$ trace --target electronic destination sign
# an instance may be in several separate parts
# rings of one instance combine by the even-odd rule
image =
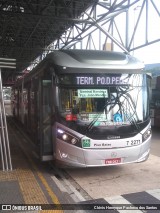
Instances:
[[[67,74],[69,75],[61,75],[59,79],[59,83],[61,84],[65,84],[70,85],[68,84],[75,85],[82,85],[80,86],[87,85],[125,85],[129,84],[129,75],[127,74],[111,74],[99,75],[101,74],[93,75],[80,75],[74,76],[76,75],[71,75]]]
[[[98,76],[94,77],[82,76],[77,76],[76,79],[76,84],[79,85],[110,85],[117,84],[115,85],[120,84],[126,84],[126,83],[123,79],[122,80],[120,76],[112,76],[104,77]]]

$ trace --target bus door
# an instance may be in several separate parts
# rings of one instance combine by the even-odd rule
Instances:
[[[52,84],[51,80],[42,80],[41,89],[41,101],[40,99],[41,107],[40,105],[41,109],[40,112],[42,112],[40,115],[40,148],[41,160],[45,161],[48,160],[52,160],[53,158],[53,154],[52,135],[51,126],[52,106],[51,108],[52,100]]]
[[[37,135],[38,129],[38,93],[37,95],[38,91],[38,80],[34,79],[31,80],[31,85],[29,101],[30,109],[28,109],[29,115],[29,121],[30,129],[29,131],[31,136],[34,143],[38,145],[38,139]]]

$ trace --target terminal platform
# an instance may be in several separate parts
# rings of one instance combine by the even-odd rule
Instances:
[[[10,107],[6,104],[6,115],[11,155],[12,166],[12,170],[3,171],[0,159],[0,206],[2,212],[49,212],[59,212],[57,213],[66,212],[85,212],[80,210],[76,211],[72,210],[64,210],[60,208],[61,204],[66,205],[73,205],[81,202],[81,201],[73,199],[73,191],[67,191],[61,187],[57,181],[59,179],[59,175],[58,171],[54,166],[52,162],[41,162],[38,157],[36,153],[36,149],[35,145],[31,142],[29,138],[23,131],[20,127],[18,127],[14,121],[10,111]],[[152,149],[153,154],[160,156],[157,146],[155,146],[160,137],[158,129],[154,128],[153,130]],[[93,200],[91,197],[87,197],[85,203],[96,203],[103,204],[104,200],[98,199]],[[98,212],[103,212],[101,211],[95,211]],[[110,211],[113,212],[118,212],[116,211]],[[55,205],[57,207],[54,209]]]
[[[46,209],[50,209],[49,204],[56,204],[60,205],[61,203],[66,204],[72,204],[74,203],[70,196],[66,193],[62,194],[52,179],[56,175],[56,171],[52,169],[52,165],[47,162],[40,162],[35,152],[33,152],[33,144],[28,142],[29,138],[23,135],[22,131],[19,131],[13,122],[13,119],[7,106],[6,110],[6,114],[9,140],[11,155],[12,166],[12,170],[3,171],[2,167],[2,163],[0,159],[0,202],[2,211],[13,210],[13,212],[20,212],[26,210],[38,212],[45,208]],[[64,212],[61,210],[45,210],[45,212]]]

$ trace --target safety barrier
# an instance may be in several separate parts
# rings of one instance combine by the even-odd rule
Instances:
[[[8,134],[7,124],[6,120],[6,116],[4,104],[3,95],[2,81],[1,72],[1,68],[8,68],[15,69],[16,67],[15,59],[1,58],[0,59],[0,151],[2,167],[3,171],[13,170],[12,169],[12,164],[11,159],[10,148]]]

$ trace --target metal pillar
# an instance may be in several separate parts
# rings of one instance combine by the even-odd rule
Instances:
[[[0,152],[2,167],[3,171],[13,170],[12,169],[12,164],[11,159],[10,148],[8,134],[7,124],[6,120],[6,116],[4,104],[3,95],[2,81],[1,74],[1,68],[15,68],[15,66],[16,64],[11,61],[15,61],[15,59],[12,59],[0,58]]]

